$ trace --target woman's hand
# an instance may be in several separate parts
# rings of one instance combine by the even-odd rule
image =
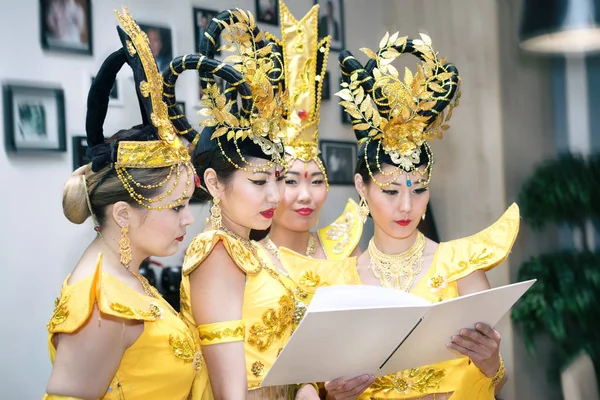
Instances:
[[[458,335],[452,337],[450,343],[446,346],[470,358],[473,363],[487,376],[491,378],[495,375],[500,367],[500,357],[499,350],[501,339],[501,334],[486,324],[481,323],[477,323],[474,329],[462,329]]]
[[[319,394],[318,392],[313,385],[307,384],[301,387],[296,394],[295,399],[296,400],[320,400]]]
[[[327,400],[340,400],[355,399],[369,387],[373,383],[374,379],[373,375],[361,375],[361,376],[348,380],[338,379],[331,381],[325,383],[325,388],[327,391]]]

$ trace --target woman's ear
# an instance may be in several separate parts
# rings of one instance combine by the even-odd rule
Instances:
[[[215,170],[211,168],[207,168],[204,173],[203,178],[207,189],[210,194],[213,198],[218,198],[222,197],[223,191],[224,190],[223,186],[218,179],[217,175]]]
[[[365,198],[366,192],[366,186],[360,174],[356,173],[354,177],[354,179],[355,187],[360,196],[360,197]]]
[[[126,202],[122,201],[118,201],[113,205],[112,210],[112,216],[114,220],[119,227],[129,226],[131,222],[132,215],[131,214],[131,206]]]

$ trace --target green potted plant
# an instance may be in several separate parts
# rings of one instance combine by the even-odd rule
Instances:
[[[600,331],[596,325],[600,318],[600,253],[590,251],[587,247],[585,224],[591,219],[600,215],[598,211],[600,164],[600,157],[595,157],[587,161],[580,156],[569,154],[564,154],[539,166],[529,180],[525,182],[519,196],[519,202],[524,220],[538,231],[551,223],[581,231],[581,249],[566,249],[533,257],[519,267],[518,280],[537,279],[537,283],[525,294],[512,311],[512,320],[522,326],[527,349],[534,352],[536,339],[547,334],[553,345],[553,361],[549,368],[551,382],[561,382],[557,377],[561,370],[569,364],[571,360],[583,351],[588,353],[596,365],[600,365]]]

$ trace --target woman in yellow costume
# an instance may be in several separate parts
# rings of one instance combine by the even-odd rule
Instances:
[[[285,191],[280,205],[276,208],[272,224],[266,237],[260,243],[269,251],[273,264],[285,270],[307,296],[303,300],[307,305],[318,286],[327,285],[359,283],[355,268],[341,268],[339,262],[328,262],[324,260],[344,260],[359,253],[357,245],[362,233],[363,222],[358,205],[353,199],[349,200],[341,216],[331,225],[312,233],[327,197],[329,187],[326,172],[318,147],[318,129],[322,86],[325,75],[331,37],[317,39],[319,6],[315,5],[300,21],[295,18],[284,3],[280,0],[279,5],[280,12],[281,40],[268,35],[282,50],[288,106],[285,110],[284,137],[287,168],[285,182]],[[344,398],[363,391],[372,382],[372,378],[366,375],[345,382],[335,381],[325,383],[324,387],[329,389],[330,398]],[[314,259],[323,260],[316,265]]]
[[[98,236],[87,248],[70,275],[66,278],[51,319],[47,326],[49,334],[48,343],[53,367],[44,399],[107,399],[150,400],[202,398],[208,377],[203,367],[199,344],[184,321],[138,271],[141,262],[149,256],[166,256],[174,254],[193,219],[188,204],[196,179],[189,153],[170,122],[166,105],[162,100],[162,80],[152,55],[147,38],[125,9],[123,14],[117,14],[121,27],[117,28],[123,47],[113,53],[105,60],[90,89],[86,125],[90,163],[76,170],[65,186],[63,197],[64,214],[71,222],[81,224],[91,216]],[[110,92],[118,72],[126,62],[132,69],[144,124],[117,133],[108,141],[104,140],[103,128]],[[191,393],[194,380],[196,384],[193,397]]]
[[[433,156],[427,141],[442,136],[460,95],[458,70],[444,59],[440,59],[432,47],[430,38],[423,34],[420,40],[410,40],[397,34],[384,36],[377,52],[363,48],[370,60],[364,67],[347,51],[340,52],[340,61],[344,82],[338,95],[342,98],[341,104],[352,120],[355,133],[359,143],[359,154],[355,178],[355,185],[361,197],[360,207],[374,219],[374,235],[366,251],[358,258],[357,267],[362,283],[407,291],[434,303],[491,288],[484,272],[502,262],[507,256],[518,232],[519,214],[516,205],[511,206],[499,221],[474,236],[439,244],[427,239],[417,229],[419,219],[424,217],[429,198],[428,190],[432,172]],[[450,339],[448,346],[464,356],[454,360],[421,367],[378,378],[361,397],[367,399],[491,400],[504,383],[505,371],[499,352],[500,334],[486,324],[476,324],[475,329],[463,329]],[[404,53],[411,53],[422,61],[415,74],[407,70],[402,78],[391,63]]]
[[[262,379],[291,335],[293,328],[306,310],[302,300],[308,295],[300,290],[284,269],[272,264],[268,255],[258,243],[249,239],[250,230],[264,230],[269,227],[284,190],[284,151],[282,139],[286,98],[281,52],[277,45],[267,41],[250,14],[238,9],[222,11],[209,25],[201,44],[201,55],[188,55],[175,59],[164,74],[165,85],[173,91],[165,96],[170,105],[176,103],[174,88],[177,77],[185,70],[195,70],[198,65],[215,55],[217,41],[224,39],[223,50],[234,53],[224,60],[232,65],[199,75],[205,92],[201,114],[207,118],[200,123],[205,127],[200,134],[192,129],[183,117],[172,115],[175,126],[196,146],[193,159],[203,186],[194,195],[202,202],[211,202],[210,221],[204,232],[198,235],[189,246],[184,262],[181,289],[181,308],[183,316],[198,333],[214,396],[218,399],[264,399],[319,398],[313,385],[259,388]],[[226,81],[224,89],[216,84],[214,73]]]
[[[279,1],[282,40],[274,39],[283,50],[285,73],[285,88],[288,94],[289,104],[287,110],[284,137],[286,157],[289,167],[286,174],[286,188],[282,203],[277,209],[268,236],[263,243],[277,259],[278,247],[284,247],[313,258],[337,260],[361,253],[357,247],[362,231],[363,222],[360,220],[358,204],[350,198],[342,216],[331,225],[319,230],[313,234],[309,231],[316,226],[322,208],[326,200],[329,188],[326,171],[318,146],[320,110],[323,80],[325,76],[331,37],[329,36],[317,41],[319,5],[315,5],[300,21],[296,20],[282,0]]]

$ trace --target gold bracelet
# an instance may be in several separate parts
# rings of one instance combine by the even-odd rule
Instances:
[[[497,372],[496,373],[492,378],[491,384],[494,388],[496,386],[504,379],[505,375],[505,368],[502,356],[500,356],[500,365]]]

